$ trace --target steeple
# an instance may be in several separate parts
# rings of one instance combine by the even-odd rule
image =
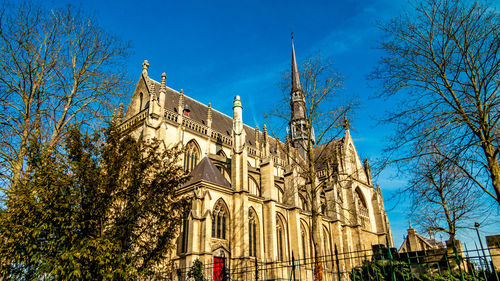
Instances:
[[[289,129],[290,139],[292,144],[299,152],[305,158],[305,154],[307,134],[305,107],[306,106],[305,101],[304,93],[301,86],[300,81],[300,77],[298,69],[293,41],[293,32],[291,39],[292,47],[291,77],[290,105],[291,109],[291,117],[289,125],[290,131]]]
[[[293,40],[293,31],[291,35],[292,51],[292,57],[291,70],[292,84],[291,91],[294,92],[298,90],[302,90],[300,82],[300,77],[296,60],[296,58]]]

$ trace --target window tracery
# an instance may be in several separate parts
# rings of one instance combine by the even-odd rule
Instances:
[[[251,210],[250,209],[248,213],[249,219],[249,254],[252,258],[257,256],[257,223],[256,214]]]
[[[213,211],[212,216],[212,237],[215,238],[222,239],[226,239],[226,233],[227,231],[226,226],[226,222],[228,215],[224,206],[221,200],[219,200],[216,204]]]
[[[196,143],[193,140],[187,143],[184,154],[184,170],[188,173],[194,169],[194,168],[198,163],[200,159],[200,151]]]

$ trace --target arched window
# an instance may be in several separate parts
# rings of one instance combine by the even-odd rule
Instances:
[[[364,197],[359,188],[356,188],[355,193],[355,202],[357,206],[358,210],[358,213],[360,220],[361,225],[365,228],[369,226],[369,211],[365,200]]]
[[[219,200],[215,205],[212,215],[212,238],[226,239],[226,233],[227,231],[226,227],[226,223],[228,219],[228,215],[226,210],[225,205],[222,200]]]
[[[257,196],[261,196],[261,193],[260,188],[256,181],[253,177],[249,176],[248,179],[249,190],[250,194],[256,195]]]
[[[309,239],[307,230],[303,223],[301,223],[301,244],[302,248],[303,258],[306,259],[310,257],[309,248]],[[305,261],[306,263],[308,262],[306,261]]]
[[[196,166],[200,159],[200,150],[198,146],[195,141],[191,140],[187,144],[185,148],[184,157],[184,170],[188,173],[193,170],[195,166]]]
[[[277,248],[278,260],[283,262],[286,258],[285,253],[285,245],[286,247],[285,240],[285,233],[286,233],[283,222],[279,216],[277,216],[276,221],[277,229],[276,233],[277,237],[277,244],[278,250]]]
[[[257,239],[257,225],[258,227],[257,217],[255,213],[251,208],[248,212],[249,220],[249,255],[252,257],[257,257],[257,244],[258,246]]]
[[[185,253],[187,251],[188,247],[188,243],[189,239],[188,240],[189,228],[189,216],[188,218],[189,212],[187,212],[184,214],[183,221],[183,229],[182,234],[181,249],[181,253]]]
[[[143,108],[143,94],[144,93],[140,92],[139,97],[139,110],[140,112]]]

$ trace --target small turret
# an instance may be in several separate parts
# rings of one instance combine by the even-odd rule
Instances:
[[[243,108],[241,102],[240,96],[236,96],[233,103],[233,146],[231,160],[231,182],[234,189],[238,191],[248,188],[248,166],[246,143],[245,145],[246,137],[245,132],[243,128],[242,113]]]

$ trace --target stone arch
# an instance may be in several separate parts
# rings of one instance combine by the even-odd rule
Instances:
[[[300,221],[300,231],[301,229],[300,236],[300,243],[302,251],[302,257],[300,258],[304,259],[308,259],[312,257],[311,244],[310,233],[308,224],[302,219]],[[304,263],[309,263],[307,262],[309,261],[305,260]]]
[[[184,169],[187,173],[191,172],[201,159],[201,151],[200,147],[196,141],[196,140],[192,139],[185,145],[184,160]]]
[[[332,238],[327,226],[323,224],[322,228],[323,234],[323,241],[322,245],[324,253],[322,254],[326,256],[325,260],[327,261],[326,264],[327,268],[331,268],[333,265],[333,259],[328,257],[333,257]]]
[[[261,195],[261,191],[260,187],[254,177],[253,177],[249,175],[248,178],[248,189],[251,195],[252,194],[260,197]]]
[[[219,198],[214,205],[212,213],[212,238],[216,238],[226,240],[229,236],[229,226],[230,218],[229,209],[227,205],[223,199]]]
[[[225,153],[222,148],[216,153],[216,154],[220,156],[224,157],[224,159],[227,159],[227,155]]]
[[[358,212],[358,216],[360,223],[363,228],[369,228],[370,223],[369,214],[369,209],[367,203],[367,202],[363,193],[359,187],[356,187],[355,192],[354,190],[355,203],[357,207]]]
[[[249,229],[248,234],[249,232],[249,256],[254,257],[259,257],[260,235],[260,226],[259,219],[257,213],[253,207],[250,207],[248,213]]]
[[[279,203],[283,203],[284,197],[284,191],[280,186],[276,184],[275,187],[277,191],[277,198]]]
[[[355,190],[355,195],[356,203],[361,204],[363,207],[367,208],[367,202],[363,193],[359,187],[356,187]]]
[[[277,250],[277,256],[279,261],[286,261],[287,259],[287,245],[288,237],[287,233],[288,233],[286,226],[286,221],[283,215],[278,212],[276,215],[276,228]]]
[[[302,193],[299,193],[299,200],[300,206],[299,206],[302,210],[306,211],[310,211],[309,204],[305,197]]]

